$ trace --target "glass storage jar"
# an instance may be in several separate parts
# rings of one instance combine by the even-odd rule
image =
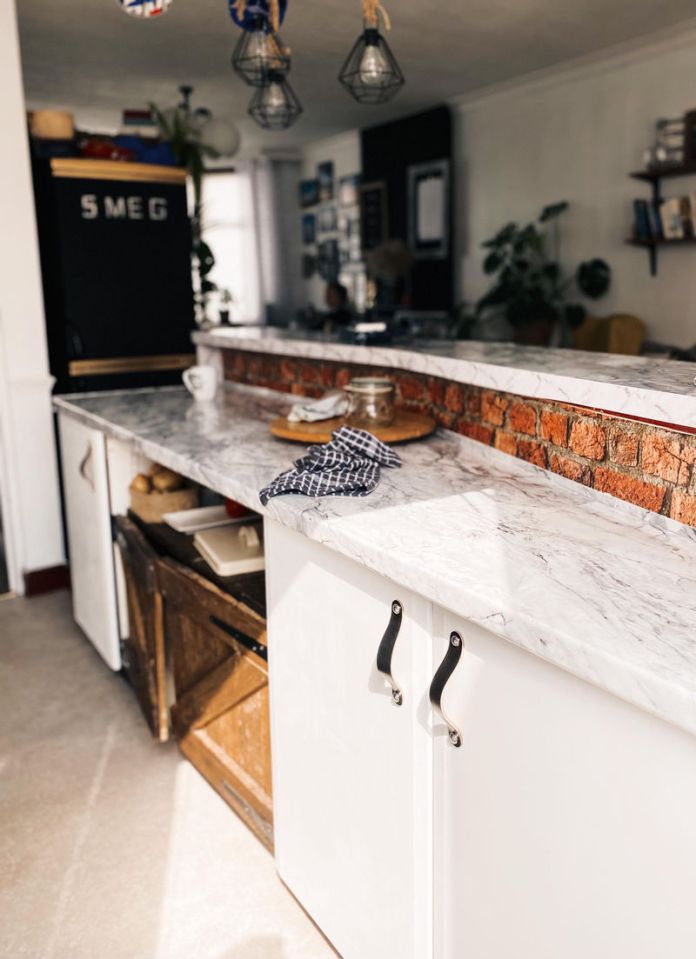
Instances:
[[[377,426],[387,426],[391,424],[394,418],[394,407],[395,387],[393,382],[387,378],[375,377],[358,377],[352,379],[345,389],[349,398],[348,422],[351,426],[369,430]]]

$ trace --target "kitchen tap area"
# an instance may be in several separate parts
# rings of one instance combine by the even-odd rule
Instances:
[[[688,81],[696,27],[676,1],[654,8],[613,0],[600,29],[588,1],[561,16],[554,0],[491,17],[480,2],[434,17],[417,4],[296,5],[290,0],[100,0],[86,11],[70,0],[59,14],[31,0],[14,0],[0,14],[0,71],[8,97],[8,143],[0,152],[0,195],[9,215],[0,231],[0,746],[1,956],[61,959],[510,959],[691,959],[696,878],[696,340],[692,319],[694,215],[686,181],[696,170],[695,110],[675,92]],[[534,44],[542,11],[548,44]]]

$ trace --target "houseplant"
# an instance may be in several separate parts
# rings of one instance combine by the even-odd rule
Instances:
[[[206,313],[208,296],[218,288],[209,276],[215,264],[215,257],[210,247],[203,239],[203,220],[202,183],[205,170],[205,158],[217,158],[217,150],[201,142],[197,113],[191,111],[185,104],[164,112],[154,104],[149,105],[163,139],[169,143],[176,162],[188,171],[191,181],[193,196],[193,206],[191,218],[192,254],[197,282],[194,297],[198,325],[205,325],[207,321]]]
[[[482,245],[487,252],[483,264],[484,273],[494,278],[493,285],[473,307],[464,311],[456,322],[458,336],[470,335],[473,327],[503,320],[511,328],[516,342],[537,345],[547,345],[555,329],[561,345],[566,345],[570,331],[582,322],[588,311],[574,298],[580,294],[591,299],[598,299],[608,291],[611,280],[611,269],[604,260],[596,258],[580,263],[571,275],[565,274],[560,264],[560,240],[559,219],[569,206],[566,201],[544,207],[536,221],[521,226],[510,222]]]

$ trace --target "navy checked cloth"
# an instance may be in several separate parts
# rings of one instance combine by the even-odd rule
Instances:
[[[333,434],[333,438],[328,444],[311,446],[305,455],[296,461],[292,469],[281,474],[259,493],[261,502],[264,506],[271,497],[291,493],[316,497],[326,495],[365,496],[371,493],[379,483],[382,466],[395,468],[401,465],[400,457],[386,445],[369,432],[347,426],[343,426]]]

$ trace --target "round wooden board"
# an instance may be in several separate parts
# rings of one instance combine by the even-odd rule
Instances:
[[[290,422],[283,416],[270,422],[269,427],[272,434],[281,439],[307,444],[329,442],[332,438],[332,434],[347,422],[342,417],[310,423],[306,422]],[[436,429],[436,423],[432,418],[421,414],[397,410],[393,422],[387,427],[375,427],[369,431],[386,443],[399,443],[419,439],[429,435]]]

